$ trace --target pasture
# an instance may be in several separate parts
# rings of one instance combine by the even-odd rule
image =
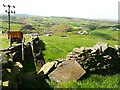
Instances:
[[[104,28],[100,29],[100,27],[104,27],[111,26],[111,28],[114,24],[114,22],[109,23],[109,22],[100,21],[74,18],[60,17],[35,17],[29,16],[31,17],[25,16],[21,16],[23,17],[16,16],[17,18],[12,17],[11,20],[11,21],[15,21],[17,23],[11,23],[11,31],[20,30],[25,25],[33,25],[31,26],[37,30],[25,30],[21,31],[24,33],[25,42],[27,42],[31,40],[31,35],[25,34],[28,33],[35,32],[39,33],[39,36],[42,41],[43,41],[43,45],[42,47],[44,48],[43,53],[45,61],[45,62],[49,62],[54,61],[59,58],[65,58],[67,54],[73,50],[75,48],[79,48],[82,46],[91,47],[95,45],[97,43],[101,41],[109,44],[112,46],[117,45],[119,44],[120,38],[119,36],[120,32],[115,30],[110,30],[110,28]],[[27,79],[23,83],[24,87],[31,87],[35,88],[40,86],[43,88],[105,88],[103,89],[110,88],[120,88],[120,75],[119,73],[112,75],[107,75],[103,76],[103,75],[94,74],[88,75],[75,82],[57,83],[53,81],[48,80],[50,79],[45,80],[46,83],[42,82],[42,81],[39,83],[33,80]],[[3,22],[2,25],[3,26],[2,31],[6,33],[0,34],[0,49],[7,48],[9,47],[9,40],[8,40],[6,32],[7,32],[7,22]],[[80,35],[75,32],[78,32],[79,31],[79,27],[81,26],[87,28],[87,29],[92,26],[96,26],[98,27],[94,30],[88,30],[89,34],[90,33],[92,34],[84,35]],[[53,35],[51,36],[43,36],[44,33],[48,33],[49,31],[53,33]],[[71,28],[72,31],[70,32],[66,32],[66,28],[67,29],[70,28]],[[6,17],[2,20],[5,21],[7,20],[7,17]],[[22,24],[18,24],[21,23],[22,21]],[[29,68],[32,69],[32,68],[33,67]]]
[[[96,43],[100,41],[105,42],[113,46],[117,44],[118,44],[118,31],[117,31],[98,29],[99,30],[95,30],[91,31],[91,34],[87,35],[69,34],[68,33],[66,37],[63,37],[55,35],[47,37],[45,36],[39,36],[42,41],[43,41],[45,50],[43,52],[45,60],[45,62],[52,61],[53,61],[59,58],[63,58],[70,52],[75,48],[80,48],[82,46],[91,47],[95,45]],[[84,78],[76,82],[59,83],[53,82],[55,81],[46,80],[50,88],[118,88],[120,84],[120,73],[113,75],[108,75],[104,76],[95,74],[90,74],[92,75],[87,76],[87,78]],[[9,40],[8,40],[6,35],[1,35],[2,42],[2,46],[0,46],[0,48],[5,48],[9,47]],[[29,41],[31,36],[29,35],[25,35],[24,33],[24,36],[26,40],[26,42]],[[37,82],[34,86],[33,83],[34,82],[29,82],[28,85],[29,86],[37,87],[38,83]],[[48,88],[48,86],[41,86],[44,88]]]

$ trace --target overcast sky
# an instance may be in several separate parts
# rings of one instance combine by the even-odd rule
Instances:
[[[119,0],[0,0],[0,12],[3,13],[4,13],[5,9],[8,9],[2,6],[3,3],[7,5],[10,4],[10,5],[14,5],[17,7],[13,10],[15,10],[17,14],[30,14],[44,16],[61,16],[74,17],[85,18],[89,18],[106,19],[113,19],[117,20],[118,18],[118,4]],[[12,7],[11,9],[13,9]]]

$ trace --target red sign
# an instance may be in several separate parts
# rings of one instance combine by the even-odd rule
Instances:
[[[20,31],[9,31],[8,34],[8,39],[22,39],[23,37],[23,33]]]

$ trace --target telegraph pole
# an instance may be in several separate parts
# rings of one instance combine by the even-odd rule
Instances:
[[[8,10],[5,10],[6,13],[8,13],[8,33],[10,30],[10,14],[13,13],[15,14],[15,10],[14,12],[11,10],[10,9],[11,7],[15,8],[15,6],[5,5],[3,4],[4,7],[8,7]]]

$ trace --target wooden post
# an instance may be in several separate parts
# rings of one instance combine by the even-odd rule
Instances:
[[[22,42],[22,61],[24,61],[24,42]]]
[[[11,48],[12,46],[12,38],[10,34],[10,40],[9,38],[10,46]]]
[[[24,61],[24,46],[25,38],[23,38],[22,47],[22,61]]]

